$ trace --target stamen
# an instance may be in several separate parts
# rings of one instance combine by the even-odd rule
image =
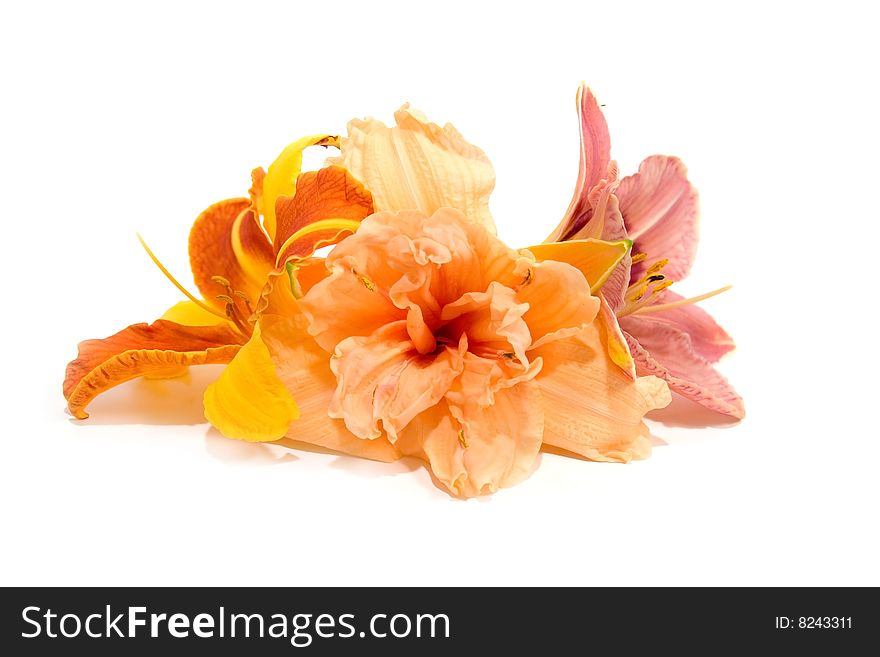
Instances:
[[[522,286],[526,286],[530,284],[532,282],[533,278],[533,270],[530,268],[528,268],[526,274],[525,278],[522,284]]]
[[[633,313],[644,314],[653,313],[693,304],[718,295],[731,289],[733,285],[728,285],[710,292],[697,296],[673,302],[662,304],[648,305],[633,311]]]
[[[661,259],[651,265],[648,269],[646,273],[648,276],[656,274],[664,267],[668,264],[669,260],[667,259]]]
[[[250,315],[254,313],[248,297],[246,294],[236,289],[233,293],[235,297],[241,299],[244,303]]]
[[[146,243],[139,233],[136,233],[139,242],[153,262],[159,269],[175,286],[181,292],[190,300],[202,309],[212,314],[226,320],[226,316],[194,296],[179,283],[164,266],[158,259]]]
[[[673,281],[667,279],[665,275],[659,273],[668,263],[668,259],[661,259],[652,263],[641,277],[630,284],[625,295],[625,303],[623,308],[617,312],[619,318],[636,312],[652,303],[661,292],[671,286]],[[634,261],[638,262],[647,258],[647,254],[639,253]]]
[[[631,255],[631,263],[636,264],[643,261],[647,258],[647,253],[642,252]]]
[[[232,286],[229,280],[221,276],[212,276],[211,279],[213,282],[224,287],[229,288]]]
[[[467,448],[468,444],[466,440],[465,435],[463,430],[459,430],[458,433],[458,438],[459,442],[462,447],[463,448]]]

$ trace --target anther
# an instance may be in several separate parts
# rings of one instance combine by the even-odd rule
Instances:
[[[647,253],[642,252],[631,255],[631,259],[632,265],[643,261],[647,258]]]
[[[213,282],[224,287],[229,288],[231,285],[229,280],[221,276],[212,276],[211,279]]]
[[[216,300],[217,299],[229,305],[233,305],[234,301],[232,297],[228,295],[225,294],[221,294],[216,296]]]
[[[468,444],[466,440],[465,435],[463,430],[459,430],[458,433],[458,440],[462,448],[467,448]]]
[[[354,268],[351,271],[359,281],[367,290],[371,291],[375,291],[376,287],[375,283],[366,277],[360,274]]]
[[[666,276],[658,274],[657,274],[648,277],[646,282],[651,283],[664,280]]]
[[[664,267],[669,263],[668,259],[662,259],[652,264],[648,269],[646,273],[650,276],[657,273]]]

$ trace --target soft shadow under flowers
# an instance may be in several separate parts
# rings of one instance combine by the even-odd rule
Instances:
[[[739,424],[739,419],[717,413],[678,395],[673,395],[672,401],[667,407],[652,411],[645,416],[647,420],[651,420],[669,427],[687,427],[698,428],[702,427],[727,428]]]
[[[184,375],[171,379],[153,379],[139,378],[111,389],[94,400],[89,409],[90,416],[86,423],[71,417],[73,424],[104,425],[137,424],[156,425],[196,425],[206,423],[203,406],[204,390],[222,373],[223,365],[204,365],[192,368]]]
[[[256,466],[276,465],[298,461],[299,457],[282,447],[269,443],[251,442],[226,438],[212,426],[205,434],[205,446],[207,453],[218,460],[231,465]]]

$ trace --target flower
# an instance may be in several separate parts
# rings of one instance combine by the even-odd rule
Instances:
[[[667,385],[655,377],[638,377],[610,307],[594,294],[629,251],[630,242],[591,239],[513,251],[496,238],[487,205],[495,174],[482,151],[464,141],[452,127],[439,128],[405,106],[396,116],[399,125],[389,128],[377,121],[352,121],[335,164],[350,167],[369,187],[379,212],[363,220],[357,232],[338,244],[323,263],[324,268],[293,269],[290,277],[271,272],[258,310],[260,331],[278,377],[297,400],[300,413],[279,442],[293,446],[301,442],[386,462],[413,455],[426,461],[437,480],[453,494],[470,497],[514,484],[528,474],[543,444],[593,459],[624,462],[649,454],[650,443],[642,415],[669,402]],[[265,352],[242,353],[216,383],[227,393],[215,397],[259,408],[266,392],[247,375],[248,368],[267,369]],[[482,182],[474,185],[475,167]]]
[[[299,175],[303,149],[312,145],[335,145],[338,139],[324,134],[301,139],[287,147],[267,172],[255,169],[250,197],[225,200],[208,207],[195,221],[189,237],[189,255],[195,283],[204,298],[198,299],[177,282],[144,244],[149,256],[189,300],[176,304],[153,324],[134,324],[105,339],[83,341],[79,346],[78,357],[68,365],[63,390],[70,412],[79,419],[88,417],[85,408],[97,395],[114,386],[140,376],[163,377],[180,375],[190,365],[233,362],[237,354],[263,350],[254,321],[254,309],[270,271],[307,258],[321,245],[335,243],[343,235],[355,231],[359,220],[373,211],[370,194],[342,168],[332,167]],[[265,378],[263,388],[269,391],[263,404],[274,407],[276,417],[296,418],[298,408],[270,369],[250,371],[252,376]],[[260,439],[278,428],[251,423],[251,438]],[[261,411],[238,408],[230,401],[227,408],[238,413]],[[215,423],[222,427],[230,420],[218,412]]]
[[[556,242],[598,237],[608,240],[631,239],[633,243],[632,255],[628,254],[601,291],[615,312],[639,373],[656,375],[666,380],[672,390],[712,410],[740,419],[744,416],[743,400],[713,365],[734,347],[733,339],[706,312],[693,304],[730,288],[724,288],[688,300],[668,289],[672,282],[682,280],[690,271],[696,252],[699,210],[697,193],[687,178],[687,170],[679,158],[656,155],[648,157],[640,164],[638,173],[618,181],[617,164],[610,159],[610,141],[606,121],[591,91],[583,85],[578,90],[577,102],[581,127],[581,157],[576,190],[565,216],[546,242]]]
[[[404,104],[391,127],[373,119],[351,121],[347,138],[313,135],[290,144],[267,170],[255,169],[249,197],[222,201],[201,214],[190,233],[190,262],[201,299],[186,291],[143,245],[160,269],[188,298],[151,325],[135,324],[107,339],[85,341],[68,369],[64,390],[72,414],[84,418],[87,404],[104,389],[138,376],[174,376],[191,364],[220,362],[228,365],[204,394],[205,417],[227,437],[295,446],[301,442],[386,462],[409,456],[422,458],[439,484],[458,497],[482,495],[519,482],[531,473],[544,446],[594,460],[627,462],[651,452],[643,415],[670,402],[669,385],[723,412],[735,413],[735,405],[703,366],[733,346],[731,340],[692,301],[669,295],[667,276],[684,277],[690,268],[696,239],[696,195],[675,158],[648,157],[637,174],[618,182],[603,116],[588,89],[578,92],[582,126],[582,150],[577,192],[563,221],[547,242],[516,251],[497,238],[488,205],[495,178],[489,158],[448,124],[441,128]],[[318,171],[300,174],[303,150],[311,145],[337,146],[341,153]],[[642,250],[664,253],[665,259],[649,262]],[[325,259],[314,254],[324,245],[336,245]],[[657,341],[662,330],[671,344]]]
[[[609,344],[618,339],[599,298],[592,295],[588,278],[601,278],[606,271],[579,269],[565,262],[538,259],[529,250],[512,251],[484,227],[449,207],[429,216],[417,211],[381,212],[364,219],[356,233],[339,243],[324,261],[329,274],[296,299],[285,284],[274,287],[259,324],[279,377],[300,402],[302,418],[292,423],[286,437],[381,460],[415,456],[426,461],[436,479],[457,496],[474,496],[517,483],[530,473],[543,443],[597,460],[624,461],[649,454],[650,444],[642,418],[645,412],[669,403],[666,385],[655,377],[632,378],[628,371],[611,360]],[[615,266],[626,250],[618,245],[595,241],[591,243],[595,263],[605,261],[605,269]]]

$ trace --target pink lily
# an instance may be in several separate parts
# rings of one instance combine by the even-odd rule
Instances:
[[[730,288],[723,288],[688,300],[668,289],[672,282],[684,279],[691,269],[697,247],[699,208],[697,192],[687,178],[686,166],[676,157],[652,155],[641,162],[638,173],[618,180],[617,164],[610,157],[610,139],[605,118],[591,91],[582,83],[576,96],[581,126],[581,154],[577,188],[565,216],[546,242],[555,242],[593,238],[609,240],[632,239],[633,248],[601,290],[616,315],[640,375],[656,375],[667,382],[671,390],[714,411],[739,419],[745,415],[743,400],[713,365],[735,346],[731,337],[703,310],[693,304]]]

